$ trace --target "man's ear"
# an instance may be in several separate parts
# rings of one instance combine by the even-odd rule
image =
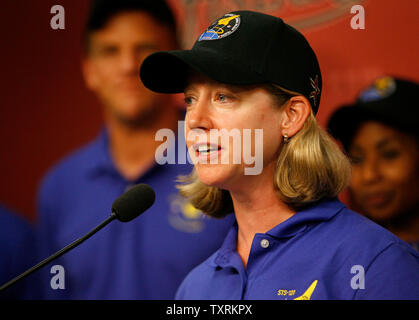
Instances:
[[[308,100],[303,96],[299,95],[291,98],[289,100],[283,108],[282,118],[281,122],[281,126],[282,134],[285,135],[285,134],[290,138],[300,131],[311,112],[311,106]]]
[[[84,80],[86,85],[89,89],[94,91],[97,86],[98,79],[97,76],[93,62],[87,57],[83,57],[81,62],[82,68],[82,72]]]

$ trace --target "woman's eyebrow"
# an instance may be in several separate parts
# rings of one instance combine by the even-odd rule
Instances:
[[[376,143],[376,147],[379,149],[383,148],[392,143],[392,142],[395,143],[399,142],[398,139],[397,139],[393,137],[387,137],[380,140]]]
[[[243,85],[239,85],[227,84],[214,81],[209,82],[210,88],[214,90],[218,89],[227,90],[237,94],[250,90],[255,87],[250,85],[249,86]],[[184,92],[197,90],[196,86],[194,83],[190,83],[185,87]]]
[[[224,89],[226,89],[233,92],[238,93],[244,91],[248,90],[247,89],[241,86],[231,85],[225,84],[221,84],[220,87]]]
[[[186,86],[184,90],[184,93],[188,92],[186,91],[191,91],[196,89],[194,85],[192,84],[190,84]]]
[[[364,151],[363,150],[362,147],[359,146],[355,144],[353,145],[352,145],[348,151],[348,154],[356,153],[360,153]]]

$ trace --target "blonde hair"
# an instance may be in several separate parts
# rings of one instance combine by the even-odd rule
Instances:
[[[299,210],[313,203],[325,198],[334,198],[348,185],[350,177],[350,162],[330,136],[319,126],[312,111],[300,131],[296,134],[286,143],[282,143],[277,161],[276,168],[273,178],[273,184],[279,198],[293,210]],[[181,195],[190,201],[193,206],[210,216],[217,218],[221,218],[233,212],[233,204],[229,191],[205,185],[199,179],[194,168],[190,175],[178,177],[178,182],[182,183],[177,186]],[[266,85],[266,89],[275,97],[281,107],[291,97],[300,94],[289,91],[275,85]]]

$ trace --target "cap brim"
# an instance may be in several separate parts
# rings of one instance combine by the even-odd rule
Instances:
[[[370,103],[371,104],[365,105],[356,104],[341,106],[331,117],[327,125],[329,133],[335,138],[341,141],[345,149],[348,149],[356,132],[363,123],[370,121],[376,121],[394,128],[398,128],[402,131],[409,132],[408,128],[404,127],[403,120],[400,120],[400,116],[395,113],[391,105]]]
[[[147,57],[142,64],[140,70],[140,77],[145,87],[155,92],[162,93],[179,93],[183,92],[188,83],[189,77],[193,71],[200,73],[218,82],[235,85],[246,85],[263,83],[267,81],[259,74],[246,66],[240,68],[234,67],[235,64],[213,52],[210,50],[195,50],[181,50],[157,52]]]
[[[348,148],[355,133],[358,129],[360,125],[364,122],[371,120],[379,120],[379,116],[370,110],[360,107],[356,105],[345,105],[337,110],[330,118],[327,126],[329,132],[335,139],[340,140],[345,148],[346,149]]]

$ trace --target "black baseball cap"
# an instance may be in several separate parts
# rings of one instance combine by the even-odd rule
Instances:
[[[209,26],[201,35],[195,43],[191,50],[183,50],[159,52],[154,53],[145,59],[140,70],[140,76],[145,86],[153,91],[161,93],[181,93],[185,89],[191,69],[196,71],[218,82],[235,85],[249,85],[271,83],[276,84],[288,90],[303,94],[310,102],[314,113],[317,113],[320,102],[322,83],[320,68],[315,54],[303,35],[280,18],[253,11],[236,11],[224,15]]]
[[[408,134],[419,137],[419,84],[410,80],[388,76],[384,76],[375,80],[371,86],[361,92],[357,101],[352,104],[341,106],[330,118],[328,125],[328,129],[332,136],[341,141],[347,151],[356,132],[362,123],[369,121],[377,121]]]

